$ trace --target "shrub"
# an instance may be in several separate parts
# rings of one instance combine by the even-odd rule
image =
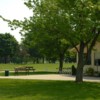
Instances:
[[[94,75],[94,69],[90,67],[88,69],[87,67],[86,73],[87,75],[92,76]]]
[[[76,69],[74,65],[72,65],[72,75],[76,75]]]

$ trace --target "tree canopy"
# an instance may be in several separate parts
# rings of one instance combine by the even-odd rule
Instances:
[[[0,61],[6,63],[7,63],[9,59],[10,62],[10,60],[16,53],[18,49],[18,43],[14,37],[8,33],[4,33],[6,34],[0,34]]]
[[[33,14],[29,19],[25,18],[24,21],[20,21],[16,20],[10,21],[3,18],[1,19],[8,21],[10,26],[15,28],[20,27],[22,28],[21,32],[24,32],[24,40],[25,40],[31,45],[39,45],[39,47],[41,47],[40,51],[45,50],[43,51],[48,52],[51,50],[52,54],[56,54],[59,55],[60,63],[59,71],[62,71],[62,64],[64,57],[65,51],[69,49],[72,45],[77,50],[79,58],[77,68],[76,81],[78,82],[82,82],[83,80],[83,76],[84,58],[83,60],[84,49],[87,45],[89,47],[88,52],[91,52],[93,46],[98,38],[98,37],[100,33],[100,0],[73,0],[75,1],[71,0],[25,0],[25,3],[24,3],[28,8],[32,10]],[[76,44],[79,44],[79,49],[77,48]],[[30,43],[29,41],[30,39]]]

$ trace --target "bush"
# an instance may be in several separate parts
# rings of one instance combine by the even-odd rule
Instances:
[[[76,69],[74,65],[72,65],[72,75],[76,75]]]
[[[90,67],[91,68],[87,68],[86,73],[87,75],[92,76],[94,75],[94,69]]]

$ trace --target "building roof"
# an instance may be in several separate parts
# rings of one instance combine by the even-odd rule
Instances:
[[[100,42],[96,42],[96,43],[92,50],[95,51],[100,52]],[[71,52],[76,52],[78,51],[74,48],[70,49]],[[85,46],[84,51],[84,53],[87,53],[87,48]],[[79,45],[75,46],[78,48],[79,51]]]

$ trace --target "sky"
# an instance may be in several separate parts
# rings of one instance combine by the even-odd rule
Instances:
[[[27,17],[27,18],[32,15],[32,13],[24,4],[24,0],[0,0],[0,15],[7,19],[11,20],[15,19],[22,20],[25,18],[23,17]],[[9,28],[7,22],[2,21],[2,19],[0,19],[0,33],[7,33],[5,32],[10,33],[12,34],[10,35],[12,35],[16,38],[18,42],[21,42],[21,35],[19,34],[19,30],[18,29],[13,31],[10,29],[10,26]]]

